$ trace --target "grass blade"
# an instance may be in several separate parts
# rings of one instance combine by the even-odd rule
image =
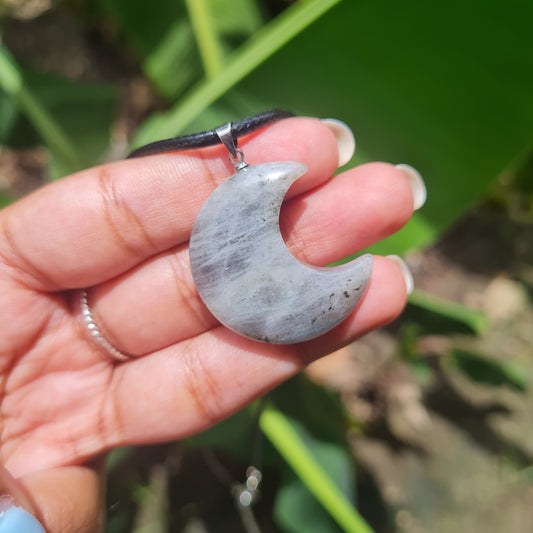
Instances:
[[[171,137],[179,134],[193,120],[210,105],[278,50],[341,0],[302,0],[289,8],[267,25],[236,52],[230,58],[220,75],[202,82],[197,86],[175,106],[167,112],[153,117],[143,124],[134,138],[133,145],[139,146],[160,138]]]
[[[211,14],[206,0],[187,0],[185,1],[194,32],[196,40],[207,78],[214,78],[219,75],[223,68],[222,53],[219,44],[214,24],[212,22]]]
[[[311,454],[290,422],[281,412],[271,406],[266,406],[260,418],[260,426],[262,431],[310,491],[330,514],[344,531],[350,533],[373,533],[372,530]]]
[[[82,167],[81,159],[68,137],[54,119],[26,87],[18,66],[6,48],[0,44],[0,87],[7,93],[16,100],[20,109],[28,119],[47,145],[62,162],[64,167],[70,172],[74,172]]]

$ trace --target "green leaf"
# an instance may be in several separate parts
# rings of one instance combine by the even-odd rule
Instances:
[[[346,411],[339,396],[314,383],[304,374],[300,374],[276,388],[271,394],[271,400],[274,405],[287,416],[301,423],[312,436],[318,440],[343,446],[347,446],[346,433],[348,426],[348,421]]]
[[[16,199],[6,192],[0,190],[0,208],[2,208],[8,205],[13,202]]]
[[[251,449],[254,445],[254,440],[256,433],[255,418],[251,410],[245,409],[235,414],[212,427],[198,434],[191,436],[184,441],[186,445],[193,447],[204,448],[208,447],[231,453],[239,457],[245,462],[251,461],[253,453]]]
[[[106,467],[108,472],[112,471],[115,468],[120,467],[121,464],[130,459],[136,449],[133,447],[119,447],[121,448],[116,448],[111,451],[107,459]]]
[[[0,144],[7,146],[7,141],[16,121],[18,114],[18,108],[14,97],[11,96],[3,90],[0,90]]]
[[[425,387],[429,387],[435,380],[435,375],[433,371],[426,360],[414,358],[408,359],[408,364],[409,368],[417,382],[421,385]]]
[[[8,96],[12,98],[18,107],[25,115],[48,145],[71,171],[78,170],[81,166],[81,158],[66,133],[49,112],[28,88],[26,84],[21,70],[7,49],[0,43],[0,87]]]
[[[424,291],[415,289],[408,299],[408,304],[402,316],[403,321],[416,323],[419,328],[419,334],[443,334],[460,333],[481,334],[488,330],[489,322],[485,314],[481,312],[451,301],[440,298]]]
[[[226,37],[226,40],[231,39],[235,41],[235,44],[242,44],[241,40],[248,37],[261,28],[264,22],[256,0],[208,0],[212,14],[212,18],[215,20],[217,29],[220,34]]]
[[[136,50],[144,58],[155,50],[176,21],[186,16],[186,10],[183,2],[172,0],[158,0],[157,5],[149,6],[143,0],[97,0],[102,10],[113,18],[119,29],[132,44]]]
[[[31,71],[24,71],[24,81],[27,86],[33,88],[34,93],[44,107],[68,136],[79,155],[82,168],[101,162],[102,157],[109,148],[110,143],[111,127],[116,113],[118,98],[116,89],[109,84],[78,82],[50,74]],[[63,168],[59,176],[72,172],[69,168]],[[56,150],[52,150],[54,157],[58,155]],[[59,162],[64,160],[60,158]]]
[[[295,425],[280,412],[269,405],[263,412],[260,419],[260,426],[263,432],[309,490],[324,507],[343,530],[347,532],[358,533],[371,533],[371,529],[335,483],[325,469],[321,466],[302,439]]]
[[[18,67],[5,48],[0,53],[0,92],[0,108],[7,108],[10,117],[5,120],[0,119],[0,143],[14,148],[32,146],[42,142],[47,145],[53,156],[54,177],[59,177],[99,162],[102,156],[109,148],[111,128],[117,105],[117,92],[111,85],[77,82],[49,73],[43,73]]]
[[[113,19],[122,37],[128,41],[139,57],[144,71],[162,95],[170,99],[176,97],[191,86],[202,74],[201,64],[193,33],[184,3],[173,0],[160,0],[147,11],[147,3],[142,0],[97,0],[100,8]]]
[[[187,7],[202,60],[205,72],[208,78],[215,78],[222,70],[223,66],[223,54],[216,31],[208,0],[184,0]]]
[[[407,161],[420,171],[428,187],[428,203],[400,233],[370,249],[375,253],[397,253],[432,242],[449,224],[474,203],[499,173],[520,153],[531,145],[533,116],[533,46],[529,22],[533,17],[533,3],[513,0],[503,8],[499,3],[465,3],[455,0],[440,5],[417,0],[409,3],[387,2],[341,2],[251,73],[238,87],[276,107],[288,108],[306,115],[341,118],[353,128],[364,160],[383,160],[398,163]]]
[[[303,531],[311,533],[337,533],[342,530],[301,481],[292,471],[286,471],[283,476],[282,484],[276,493],[273,512],[274,517],[278,525],[286,532],[299,533]],[[337,484],[347,478],[352,470],[352,466],[346,449],[339,446],[323,443],[321,447],[318,441],[313,448],[313,453]],[[306,430],[300,429],[299,434]]]
[[[475,382],[489,385],[509,387],[519,392],[525,392],[528,387],[528,375],[527,370],[524,366],[517,362],[510,362],[498,361],[491,359],[484,355],[464,350],[456,349],[449,355],[449,363],[463,373],[470,379]]]
[[[208,107],[268,58],[329,9],[341,0],[303,0],[289,8],[260,31],[228,59],[224,69],[218,76],[202,83],[193,90],[168,112],[155,115],[145,122],[136,133],[133,145],[138,146],[161,138],[175,136],[181,132]]]
[[[254,0],[201,0],[189,3],[195,24],[191,25],[191,20],[184,3],[173,0],[159,0],[156,9],[151,10],[149,18],[146,14],[146,3],[141,0],[99,0],[99,4],[104,11],[113,18],[121,33],[131,44],[139,56],[143,70],[163,96],[170,100],[180,96],[203,76],[202,57],[206,58],[210,66],[213,57],[215,67],[208,67],[212,73],[220,70],[227,53],[242,43],[242,41],[259,29],[262,19]]]
[[[353,461],[349,453],[349,446],[346,436],[348,423],[346,412],[339,396],[315,384],[302,374],[297,376],[277,388],[271,395],[272,405],[286,417],[309,452],[317,462],[329,475],[348,502],[353,506],[356,498],[356,482]],[[290,471],[283,475],[283,483],[276,496],[274,513],[278,522],[285,531],[326,531],[339,532],[339,527],[335,521],[317,501],[313,494],[302,480],[294,473]]]
[[[377,159],[411,163],[420,170],[425,179],[429,193],[427,205],[417,213],[403,230],[369,249],[374,253],[402,253],[411,248],[429,244],[454,220],[474,203],[499,173],[533,142],[530,125],[533,118],[533,54],[528,22],[533,16],[533,5],[515,0],[504,10],[495,4],[486,5],[481,12],[475,4],[464,5],[457,0],[438,6],[418,0],[409,4],[354,2],[299,2],[269,24],[228,60],[220,75],[199,85],[169,111],[153,117],[144,124],[134,139],[134,146],[181,133],[213,103],[232,88],[272,107],[287,108],[306,115],[339,117],[352,126],[358,141],[358,153],[354,163]],[[494,40],[495,31],[502,37]]]
[[[187,19],[183,17],[175,20],[173,22],[157,45],[146,57],[143,63],[144,70],[149,79],[153,82],[161,94],[167,98],[171,99],[179,95],[189,88],[192,84],[201,74],[200,64],[194,42],[192,29]]]

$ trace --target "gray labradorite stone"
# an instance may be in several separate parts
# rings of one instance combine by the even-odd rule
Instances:
[[[279,216],[282,201],[291,184],[308,170],[304,164],[293,162],[274,162],[245,168],[232,176],[215,190],[202,207],[195,222],[190,241],[190,261],[195,284],[202,299],[214,316],[223,324],[237,333],[260,341],[281,344],[297,343],[319,336],[342,322],[353,310],[362,296],[371,275],[373,260],[371,255],[366,255],[340,266],[324,268],[307,265],[297,260],[287,249],[280,233]]]

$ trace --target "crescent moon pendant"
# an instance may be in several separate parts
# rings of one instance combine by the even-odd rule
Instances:
[[[308,170],[301,162],[271,162],[242,169],[221,184],[209,197],[201,209],[194,224],[190,241],[190,262],[193,276],[199,295],[212,314],[223,324],[235,332],[259,341],[278,344],[298,343],[320,336],[342,322],[354,309],[362,296],[370,278],[373,262],[371,254],[364,255],[344,265],[322,268],[302,263],[289,252],[280,233],[279,218],[281,205],[290,185]]]

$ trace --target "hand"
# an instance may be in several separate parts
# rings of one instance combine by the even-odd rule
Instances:
[[[2,462],[24,490],[35,513],[50,533],[98,531],[103,521],[102,491],[103,455],[113,447],[178,439],[202,430],[233,413],[318,358],[397,317],[406,302],[406,282],[396,262],[376,256],[370,285],[356,310],[341,325],[320,338],[297,345],[266,345],[239,336],[220,325],[205,308],[195,290],[188,262],[188,240],[196,213],[214,187],[234,172],[222,146],[207,149],[128,160],[90,169],[52,184],[0,212],[0,373],[2,385],[1,442]],[[310,169],[291,189],[280,222],[289,250],[312,265],[326,265],[347,256],[400,229],[413,213],[413,192],[404,173],[390,164],[366,164],[330,179],[338,164],[338,148],[332,131],[317,119],[293,118],[278,123],[240,142],[250,164],[284,160],[304,161]],[[140,357],[118,364],[90,338],[80,316],[79,289],[86,287],[96,321],[105,326],[107,337],[118,349]]]

